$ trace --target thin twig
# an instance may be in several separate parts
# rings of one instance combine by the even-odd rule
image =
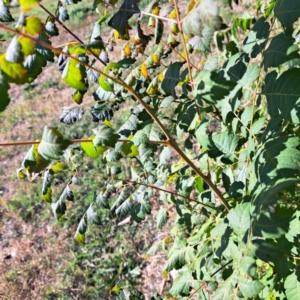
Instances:
[[[212,277],[215,275],[224,268],[228,265],[234,260],[232,259],[230,260],[226,263],[226,264],[222,266],[212,274],[209,276]]]
[[[180,19],[180,15],[178,7],[177,2],[176,0],[173,0],[174,6],[176,12],[178,28],[179,30],[179,34],[180,34],[183,46],[185,55],[185,59],[187,63],[187,65],[189,77],[191,88],[193,89],[194,84],[191,70],[191,65],[189,57],[189,54],[186,45],[186,43],[183,31],[182,24]]]
[[[172,191],[167,190],[150,184],[139,182],[137,182],[129,180],[125,179],[127,180],[121,180],[124,182],[129,182],[129,183],[141,185],[158,190],[164,192],[171,194],[175,196],[180,197],[190,202],[194,202],[201,205],[218,211],[219,210],[215,207],[209,205],[197,200],[189,198],[179,194]]]
[[[142,10],[141,15],[146,15],[159,19],[164,20],[170,22],[177,23],[175,20],[168,18],[157,15],[150,13],[148,13],[144,11],[143,12]]]
[[[56,23],[57,22],[71,35],[79,42],[82,44],[84,44],[84,42],[70,30],[54,15],[46,8],[39,2],[38,3],[38,4],[44,11],[48,13],[51,18],[55,19]],[[99,61],[105,66],[107,65],[103,60],[90,49],[89,48],[89,52]]]

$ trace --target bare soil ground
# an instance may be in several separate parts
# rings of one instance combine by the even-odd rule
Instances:
[[[72,238],[74,233],[69,230],[61,230],[57,227],[49,212],[49,217],[41,219],[38,213],[43,210],[47,210],[46,205],[41,201],[35,205],[31,218],[24,220],[19,217],[20,213],[26,213],[26,206],[20,211],[13,210],[11,206],[14,200],[28,199],[38,192],[35,187],[29,187],[35,183],[24,182],[17,178],[15,170],[19,167],[29,147],[25,146],[0,148],[0,299],[58,299],[45,296],[68,289],[64,284],[62,276],[66,260],[71,259],[73,254],[68,252],[69,244],[74,242]],[[20,86],[12,85],[10,90],[11,102],[8,108],[0,117],[0,141],[5,142],[34,140],[40,137],[44,125],[53,126],[58,122],[62,107],[75,105],[70,96],[72,89],[63,84],[55,65],[46,66],[44,71],[34,83],[34,88],[27,90]],[[160,252],[155,256],[145,258],[145,264],[141,275],[139,289],[149,296],[156,291],[162,291],[168,284],[161,273],[165,260],[164,254]],[[82,21],[80,27],[76,29],[76,34],[84,40],[86,35],[91,32],[91,25],[98,17],[90,16]],[[56,46],[72,39],[67,33],[60,29],[61,34],[58,39],[53,39],[52,44]],[[78,291],[83,288],[79,281],[77,286],[70,288],[69,299],[78,299]],[[153,239],[153,243],[163,238],[167,235],[162,231]],[[92,100],[91,96],[87,96],[87,101]],[[149,235],[145,234],[145,239],[149,239]],[[153,226],[151,221],[148,226]],[[150,231],[156,230],[152,227]]]

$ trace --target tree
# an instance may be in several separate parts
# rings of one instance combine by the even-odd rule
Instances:
[[[63,221],[67,208],[66,200],[73,201],[72,185],[78,175],[77,152],[102,161],[107,168],[107,177],[79,224],[74,238],[83,244],[89,223],[99,223],[97,209],[107,209],[111,217],[123,219],[129,215],[136,222],[142,222],[151,211],[150,199],[159,191],[160,209],[156,217],[158,228],[162,228],[169,218],[165,203],[173,204],[177,214],[170,231],[172,242],[165,268],[167,272],[177,268],[179,275],[174,281],[170,292],[174,297],[212,299],[300,299],[299,262],[300,215],[298,195],[300,144],[299,138],[300,108],[298,30],[299,32],[300,1],[277,0],[261,1],[248,6],[248,1],[214,0],[191,1],[186,8],[175,0],[171,3],[153,1],[142,11],[136,1],[126,0],[121,5],[116,1],[93,1],[98,10],[104,13],[95,24],[88,43],[84,43],[63,24],[69,17],[66,7],[78,1],[58,1],[57,9],[53,14],[36,0],[20,0],[21,13],[15,29],[8,25],[13,21],[6,1],[0,3],[0,28],[15,34],[6,51],[0,57],[1,112],[9,105],[9,83],[23,84],[34,81],[48,62],[57,62],[63,81],[74,89],[71,96],[78,107],[63,110],[60,121],[69,125],[80,122],[83,112],[83,100],[91,82],[98,84],[93,94],[96,102],[90,108],[91,119],[99,124],[88,139],[78,141],[62,135],[56,128],[45,127],[40,142],[33,142],[18,172],[20,178],[27,178],[32,181],[43,174],[42,199],[50,203],[54,214],[59,221]],[[66,186],[56,200],[52,199],[51,180],[66,168],[70,168],[74,174],[66,180]],[[64,48],[53,48],[50,37],[58,35],[58,24],[70,32],[78,42],[66,43]],[[111,292],[119,299],[142,299],[143,295],[136,291],[120,290],[116,286]],[[36,4],[50,15],[44,24],[37,16],[24,16]],[[126,122],[117,128],[114,113],[119,109],[129,113]],[[122,47],[122,58],[109,62],[108,53],[118,47]],[[113,35],[106,40],[102,39],[102,27],[106,24],[113,29]],[[233,7],[248,9],[251,15],[237,16]],[[130,167],[130,172],[124,172],[124,160]],[[151,299],[162,299],[158,294]]]

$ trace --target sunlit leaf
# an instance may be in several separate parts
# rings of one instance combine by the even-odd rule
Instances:
[[[118,135],[114,133],[114,132],[111,128],[104,125],[101,125],[97,128],[92,130],[94,131],[95,136],[93,140],[93,143],[95,147],[99,146],[103,146],[114,147],[116,142],[119,137]]]
[[[68,139],[64,139],[63,135],[59,132],[57,128],[53,127],[49,127],[45,126],[44,129],[42,139],[38,147],[38,151],[41,156],[48,160],[55,160],[59,158],[63,153],[64,150],[68,147],[70,143]]]
[[[8,8],[3,1],[0,1],[0,21],[3,22],[10,22],[14,21],[14,19],[11,14]]]
[[[5,57],[5,53],[1,55],[0,56],[0,66],[2,71],[2,75],[6,78],[8,82],[10,82],[18,84],[24,84],[28,79],[28,72],[26,68],[24,67],[22,63],[11,63],[7,61]]]
[[[25,30],[26,30],[28,34],[32,35],[41,34],[45,31],[45,27],[44,25],[38,17],[32,16],[28,16],[30,17],[26,18],[26,23]]]
[[[82,91],[86,91],[88,88],[84,79],[85,79],[87,75],[85,67],[78,63],[77,61],[73,60],[68,60],[63,72],[62,75],[63,80],[70,86],[78,90]]]
[[[19,2],[22,7],[22,9],[26,11],[26,10],[30,10],[31,9],[38,4],[39,0],[19,0]]]
[[[82,142],[81,145],[82,148],[87,155],[92,158],[96,158],[100,156],[107,148],[105,146],[101,146],[97,145],[96,147],[93,143],[94,142]],[[96,135],[93,135],[89,138],[93,140],[94,139]]]

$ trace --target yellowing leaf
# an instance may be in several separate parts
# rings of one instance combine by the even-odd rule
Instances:
[[[157,76],[160,82],[162,82],[164,78],[164,74],[162,73],[161,73]]]
[[[160,61],[158,56],[155,54],[152,55],[153,61],[154,64],[159,64]]]
[[[28,78],[28,72],[26,68],[24,67],[22,63],[12,63],[8,62],[5,58],[5,53],[0,56],[0,66],[3,74],[8,81],[11,82],[18,84],[23,84],[27,82]]]
[[[174,10],[169,14],[169,18],[172,19],[176,19],[177,17],[176,11]]]
[[[151,13],[155,15],[159,15],[160,9],[159,5],[158,7],[157,5],[152,11]]]
[[[115,30],[114,31],[115,39],[118,40],[121,36],[119,31]]]
[[[124,48],[123,50],[125,54],[126,57],[130,57],[131,55],[131,49],[128,43],[127,43]]]
[[[18,41],[20,44],[22,48],[22,53],[23,51],[24,56],[27,56],[35,53],[35,46],[33,42],[29,38],[25,37],[22,37],[18,39]]]
[[[19,0],[19,4],[23,7],[22,8],[24,11],[32,9],[32,8],[38,4],[39,0]]]
[[[146,79],[150,77],[149,76],[147,69],[147,66],[143,63],[140,67],[141,72],[142,76],[146,78]]]
[[[177,34],[179,31],[178,25],[176,23],[172,23],[170,31],[174,34]]]
[[[45,27],[44,25],[39,18],[34,16],[31,16],[26,19],[26,23],[25,28],[26,32],[32,35],[40,34],[44,32],[45,31]]]
[[[113,292],[117,292],[117,293],[121,291],[120,287],[117,285],[115,285],[110,291],[109,293],[111,294]]]

